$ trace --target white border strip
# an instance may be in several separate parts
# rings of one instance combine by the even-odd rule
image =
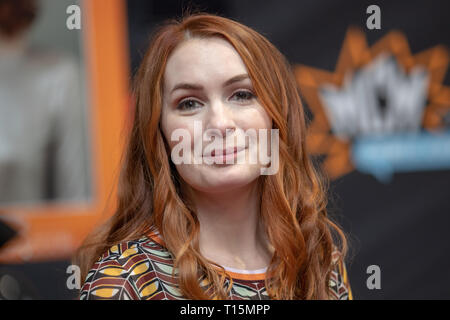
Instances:
[[[248,274],[259,274],[264,273],[266,272],[268,267],[263,268],[259,269],[252,270],[238,269],[230,267],[227,267],[223,266],[225,270],[235,273]]]

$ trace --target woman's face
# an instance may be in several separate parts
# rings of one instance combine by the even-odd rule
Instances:
[[[250,153],[257,154],[259,145],[244,135],[249,130],[258,133],[260,128],[266,130],[269,137],[272,121],[255,96],[251,81],[241,57],[228,42],[219,38],[198,39],[194,38],[186,41],[177,47],[168,60],[164,76],[164,91],[161,121],[161,128],[171,150],[171,160],[175,163],[178,173],[189,186],[197,190],[210,193],[222,192],[246,185],[258,178],[264,165],[259,161],[249,161]],[[180,163],[180,156],[184,159]]]

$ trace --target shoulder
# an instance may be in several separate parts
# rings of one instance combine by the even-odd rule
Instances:
[[[329,288],[330,300],[352,300],[353,298],[345,264],[340,251],[335,248],[332,254],[332,268],[330,272],[329,284]]]
[[[158,290],[161,285],[159,279],[161,273],[166,274],[172,271],[171,265],[172,257],[170,253],[160,244],[145,236],[137,240],[125,241],[111,247],[97,260],[89,271],[81,290],[80,295],[80,299],[84,300],[91,299],[145,299],[158,293]]]

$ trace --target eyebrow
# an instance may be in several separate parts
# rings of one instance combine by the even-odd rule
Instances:
[[[171,93],[172,93],[177,90],[181,89],[192,90],[202,90],[203,86],[195,84],[189,83],[180,83],[176,85],[175,85],[171,91]],[[242,81],[249,78],[248,74],[244,73],[246,74],[240,74],[233,77],[229,79],[223,83],[223,87],[225,87],[229,86],[234,83]]]

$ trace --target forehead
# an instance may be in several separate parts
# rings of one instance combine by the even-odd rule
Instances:
[[[228,79],[238,74],[246,73],[246,67],[238,53],[230,43],[220,38],[214,38],[200,39],[194,38],[184,42],[177,47],[168,59],[164,76],[164,82],[167,89],[179,82],[203,82],[207,83],[212,80]]]

